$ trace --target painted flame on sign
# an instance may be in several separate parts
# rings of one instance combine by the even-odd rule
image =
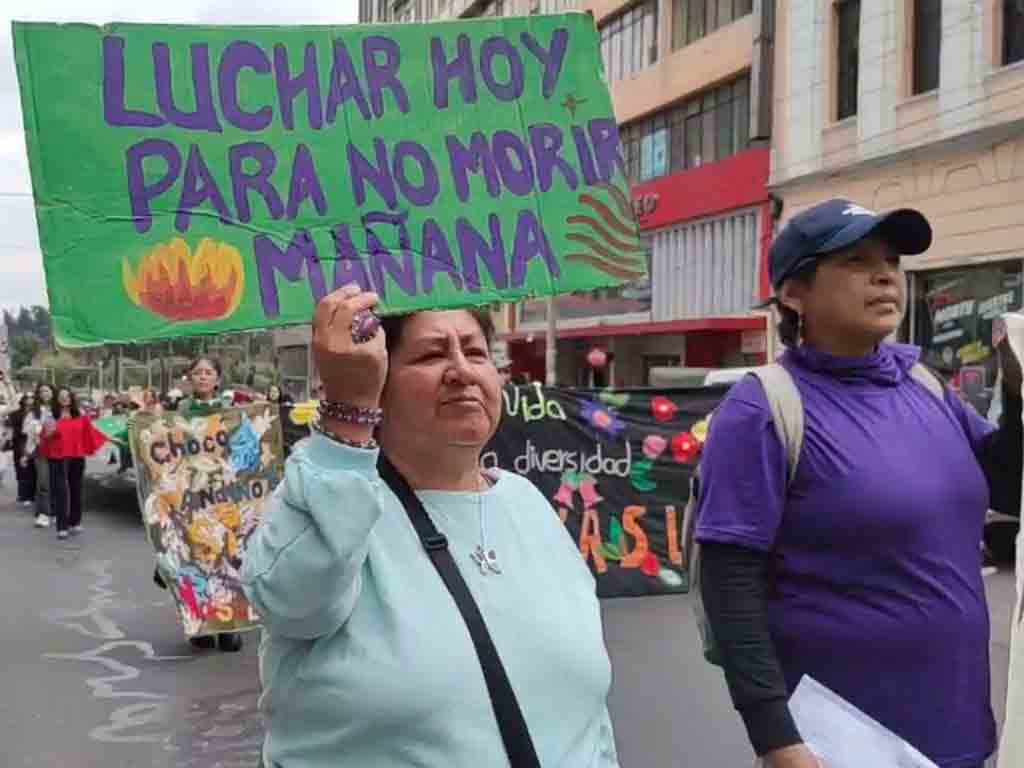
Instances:
[[[222,319],[231,315],[240,304],[244,290],[244,270],[240,252],[231,245],[203,237],[194,253],[184,239],[176,237],[169,242],[158,244],[147,253],[134,271],[126,259],[122,264],[123,282],[126,293],[135,304],[161,317],[176,321],[205,321]]]

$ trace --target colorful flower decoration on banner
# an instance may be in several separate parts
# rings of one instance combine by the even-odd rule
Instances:
[[[175,321],[206,321],[222,319],[231,315],[241,303],[245,285],[245,277],[241,254],[238,249],[226,243],[207,238],[202,239],[194,252],[183,238],[175,237],[167,243],[158,244],[143,257],[135,271],[126,259],[122,264],[122,281],[126,293],[133,303],[160,317]]]
[[[690,431],[693,436],[699,443],[703,444],[706,442],[712,416],[710,414],[703,419],[697,422],[692,426]]]
[[[585,401],[581,410],[581,416],[595,432],[598,438],[605,437],[618,438],[627,426],[618,416],[614,410],[592,401]]]
[[[668,446],[668,441],[663,437],[659,435],[648,435],[644,440],[642,446],[642,452],[647,459],[654,461],[662,455]]]
[[[653,552],[648,551],[641,564],[640,568],[644,575],[653,578],[658,576],[661,568],[658,558]]]
[[[232,468],[236,473],[257,471],[260,465],[260,438],[247,414],[243,413],[241,425],[230,439],[230,463]]]
[[[633,488],[639,492],[644,493],[650,493],[657,489],[657,483],[649,476],[653,466],[653,460],[645,459],[633,462],[630,473],[630,481]]]
[[[630,397],[629,393],[621,392],[617,392],[611,389],[601,390],[599,396],[599,400],[606,405],[610,407],[619,409],[623,408],[628,404]]]
[[[653,417],[660,423],[667,423],[675,418],[678,411],[678,406],[671,400],[667,397],[659,395],[651,399],[650,406]]]
[[[681,463],[687,463],[698,456],[701,451],[701,444],[690,432],[683,432],[675,435],[671,441],[671,451],[676,462]]]
[[[289,418],[292,423],[299,426],[308,426],[314,423],[316,419],[318,402],[314,400],[310,400],[295,404],[290,410]]]

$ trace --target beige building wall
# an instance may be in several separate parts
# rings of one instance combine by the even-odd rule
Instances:
[[[925,150],[993,129],[1024,126],[1024,62],[1004,67],[1000,65],[1001,3],[996,0],[944,0],[942,23],[943,30],[939,89],[926,94],[911,96],[913,3],[908,0],[876,0],[861,4],[860,63],[857,116],[836,122],[836,0],[793,0],[777,3],[774,128],[771,185],[778,189],[825,180],[856,165],[882,160],[917,156]]]

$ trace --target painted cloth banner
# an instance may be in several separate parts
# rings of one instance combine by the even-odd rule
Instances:
[[[221,411],[206,417],[187,419],[177,414],[161,416],[140,413],[132,420],[130,442],[136,470],[140,504],[147,534],[157,554],[157,570],[174,595],[186,636],[193,637],[258,627],[258,620],[244,595],[239,576],[245,543],[262,519],[264,503],[283,476],[282,436],[276,407],[264,404]]]
[[[114,24],[103,26],[14,23],[15,50],[37,215],[56,339],[63,346],[155,339],[309,323],[315,302],[335,287],[355,282],[382,295],[382,312],[474,305],[618,285],[647,275],[647,249],[638,236],[593,18],[579,13],[463,22],[339,27],[198,27]]]
[[[712,412],[728,389],[724,387],[690,389],[601,391],[546,388],[537,384],[505,388],[503,420],[496,436],[483,453],[482,464],[520,473],[530,479],[552,503],[596,577],[599,597],[638,596],[688,591],[689,581],[681,547],[683,514],[689,497],[691,476],[697,465]],[[305,405],[283,407],[282,418],[286,443],[290,446],[307,435],[314,408]]]
[[[547,388],[537,385],[505,388],[505,410],[501,427],[483,457],[484,466],[495,466],[527,476],[552,503],[596,576],[598,597],[642,596],[687,591],[690,585],[681,547],[683,514],[689,498],[690,481],[706,438],[711,413],[723,397],[728,388],[602,391]]]
[[[1010,642],[1008,692],[1006,711],[998,757],[998,768],[1020,768],[1024,763],[1024,529],[1018,534],[1016,549],[1016,576],[1017,598],[1011,618],[1011,635]],[[1012,348],[1018,359],[1024,361],[1024,315],[1010,314],[1003,316],[1003,323]],[[998,328],[994,331],[993,348],[997,345],[1003,330]],[[1024,513],[1024,500],[1022,500],[1022,513]],[[1005,642],[1005,637],[996,639]]]

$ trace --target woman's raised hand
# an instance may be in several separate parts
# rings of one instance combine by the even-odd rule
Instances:
[[[313,323],[313,349],[319,373],[324,386],[324,394],[327,401],[341,402],[361,408],[378,408],[388,369],[388,361],[383,330],[379,329],[379,322],[372,311],[379,302],[376,293],[362,291],[356,285],[347,285],[324,297],[317,306]]]

